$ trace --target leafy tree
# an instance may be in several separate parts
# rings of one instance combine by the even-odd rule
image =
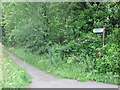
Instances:
[[[118,73],[118,50],[118,45],[119,39],[118,35],[119,31],[119,22],[120,24],[118,10],[119,12],[119,3],[113,2],[64,2],[58,3],[51,2],[53,3],[47,2],[48,3],[39,2],[41,3],[35,2],[26,2],[22,3],[12,2],[10,3],[2,3],[3,17],[2,15],[3,22],[2,20],[3,36],[3,43],[7,45],[18,46],[22,46],[31,52],[34,52],[39,54],[43,54],[48,53],[54,55],[60,55],[64,61],[65,60],[75,62],[85,62],[89,64],[89,62],[93,62],[94,64],[92,67],[93,70],[98,70],[98,72],[104,72],[102,73],[110,72],[119,74]],[[93,28],[97,28],[105,26],[106,28],[105,40],[106,44],[103,48],[100,42],[101,42],[101,34],[97,35],[92,33]]]

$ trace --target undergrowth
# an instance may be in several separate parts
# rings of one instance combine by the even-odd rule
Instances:
[[[2,66],[2,73],[0,77],[1,77],[0,82],[1,89],[2,88],[27,88],[28,83],[32,82],[31,81],[31,78],[27,72],[22,68],[17,65],[3,50],[2,58],[2,62],[0,63],[1,65],[0,66]]]
[[[62,78],[75,79],[81,81],[86,81],[91,80],[99,82],[103,82],[113,84],[119,84],[118,79],[118,77],[117,77],[111,73],[100,73],[95,70],[88,70],[88,68],[90,64],[85,64],[85,62],[79,62],[65,63],[67,62],[62,60],[58,57],[52,56],[51,54],[47,54],[41,55],[34,54],[27,52],[26,51],[24,48],[13,48],[8,50],[10,50],[10,51],[23,60],[32,65],[53,75],[57,77]],[[56,60],[57,58],[57,62],[55,62]],[[51,61],[54,60],[54,62]]]

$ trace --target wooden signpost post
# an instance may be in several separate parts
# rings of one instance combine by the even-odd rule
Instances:
[[[93,29],[93,33],[102,33],[102,46],[106,45],[105,44],[104,40],[105,36],[105,27],[103,28],[99,28]]]

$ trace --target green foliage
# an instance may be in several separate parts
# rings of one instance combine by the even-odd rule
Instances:
[[[25,48],[14,48],[10,50],[10,51],[23,60],[28,63],[42,70],[44,70],[51,74],[56,76],[57,77],[67,78],[71,79],[75,79],[81,81],[94,80],[96,81],[109,83],[114,84],[119,84],[118,79],[118,75],[114,75],[111,73],[98,73],[98,71],[92,69],[92,67],[94,63],[92,63],[90,57],[85,57],[87,58],[86,62],[80,62],[80,63],[72,61],[72,60],[76,60],[77,57],[76,56],[72,56],[67,59],[63,59],[68,61],[66,62],[68,63],[64,63],[67,61],[60,61],[61,59],[52,55],[48,54],[43,55],[39,55],[28,53],[27,54],[25,50],[23,49]],[[55,61],[51,62],[51,60],[53,56],[53,60],[57,60],[57,62]]]
[[[22,46],[28,52],[32,53],[39,55],[46,55],[46,57],[49,57],[49,62],[54,65],[57,63],[65,62],[63,63],[73,65],[76,63],[83,63],[83,64],[88,67],[84,67],[86,72],[87,71],[97,71],[97,73],[111,73],[114,75],[119,75],[119,71],[118,73],[119,67],[118,68],[119,64],[118,65],[119,59],[118,54],[120,50],[118,44],[120,40],[119,33],[120,29],[119,28],[119,13],[118,15],[119,7],[119,3],[115,2],[69,2],[53,3],[55,2],[49,3],[50,2],[45,3],[41,2],[40,3],[30,2],[20,3],[14,2],[10,2],[12,3],[2,3],[3,13],[3,19],[2,23],[3,33],[3,42],[5,45],[14,46],[12,47],[18,46]],[[106,46],[102,47],[102,39],[101,41],[102,35],[100,34],[95,34],[91,32],[95,28],[99,28],[101,27],[106,27],[105,32],[105,45]]]
[[[1,62],[2,70],[2,74],[0,82],[0,86],[3,88],[26,88],[29,82],[30,83],[31,82],[31,78],[26,71],[23,70],[23,68],[21,68],[17,65],[15,64],[17,63],[13,62],[5,53],[2,55],[2,64]]]
[[[103,57],[101,58],[102,57],[97,58],[97,65],[96,65],[98,70],[101,72],[110,72],[115,74],[119,74],[120,73],[119,70],[120,69],[119,66],[119,50],[120,52],[119,45],[118,44],[120,40],[119,37],[118,33],[120,29],[115,29],[113,33],[109,35],[108,36],[106,40],[107,42],[109,39],[109,43],[108,41],[105,46],[103,48]]]

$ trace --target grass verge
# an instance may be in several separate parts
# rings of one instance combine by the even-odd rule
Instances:
[[[0,64],[2,71],[2,73],[0,75],[1,79],[0,80],[0,87],[3,88],[27,88],[28,83],[32,82],[31,81],[31,79],[29,75],[24,69],[20,67],[12,60],[11,59],[4,51],[3,49],[2,58],[1,57],[2,61]]]
[[[92,71],[86,72],[85,68],[88,66],[84,65],[84,63],[80,62],[82,63],[75,63],[71,64],[65,63],[62,61],[61,61],[58,63],[54,63],[50,62],[49,58],[47,57],[51,57],[46,55],[41,55],[41,56],[29,53],[28,53],[22,48],[14,48],[10,50],[10,51],[23,60],[30,64],[34,66],[51,74],[57,77],[63,78],[74,79],[81,81],[85,81],[92,80],[99,82],[103,82],[113,84],[119,84],[118,79],[119,78],[115,78],[113,75],[109,74],[103,74],[97,73]],[[54,57],[53,59],[55,59]]]

